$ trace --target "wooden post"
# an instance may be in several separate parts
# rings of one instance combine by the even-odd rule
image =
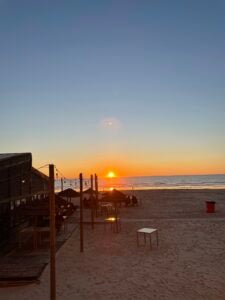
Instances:
[[[96,204],[95,202],[96,208],[95,206],[96,212],[96,216],[97,216],[98,202],[98,178],[96,174],[95,175],[95,188],[96,198],[95,196],[96,200]]]
[[[94,206],[93,191],[93,175],[91,175],[91,191],[90,195],[91,199],[91,221],[92,229],[94,229]]]
[[[61,191],[63,191],[63,178],[61,178]]]
[[[33,194],[32,193],[32,167],[30,167],[28,176],[29,186],[29,195]],[[28,198],[28,202],[31,202],[32,197],[30,195]]]
[[[55,203],[54,182],[54,165],[50,163],[49,168],[49,191],[50,211],[50,298],[51,300],[55,300],[56,298],[56,283],[55,258],[56,247],[55,244],[55,233],[56,235],[55,228]]]
[[[114,199],[115,203],[115,215],[116,229],[116,233],[118,233],[119,232],[118,227],[118,206],[117,199]]]
[[[84,251],[83,242],[83,177],[81,172],[79,176],[80,182],[80,252],[83,252]]]

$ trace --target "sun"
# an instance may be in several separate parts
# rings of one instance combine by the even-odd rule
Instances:
[[[108,172],[107,176],[108,178],[112,178],[116,177],[115,173],[113,171],[109,171],[111,172]]]

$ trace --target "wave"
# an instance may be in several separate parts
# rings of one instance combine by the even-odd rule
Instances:
[[[100,178],[99,181],[99,189],[101,190],[113,188],[122,189],[158,189],[162,188],[175,189],[181,188],[188,189],[211,188],[218,188],[225,189],[225,175],[221,174],[222,175],[206,175],[170,176],[150,176],[134,177],[112,178],[114,179]],[[75,189],[79,189],[79,183],[78,179],[64,179],[64,189],[70,187]],[[89,179],[84,179],[85,183],[84,189],[89,188],[90,184]],[[61,186],[60,180],[56,180],[55,185],[58,190]]]

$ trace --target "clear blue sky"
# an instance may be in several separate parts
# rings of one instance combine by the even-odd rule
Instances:
[[[17,152],[28,151],[33,153],[34,163],[37,165],[48,162],[56,163],[69,177],[75,172],[96,170],[102,175],[108,167],[123,175],[185,174],[200,173],[225,173],[225,0],[206,1],[199,0],[191,1],[130,0],[94,1],[0,0],[0,128],[1,152]]]

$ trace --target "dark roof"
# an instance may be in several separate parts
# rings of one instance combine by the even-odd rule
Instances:
[[[28,163],[31,167],[32,163],[32,154],[30,153],[2,153],[4,154],[0,154],[0,168],[6,168],[13,167],[17,165]]]
[[[10,158],[22,156],[26,155],[30,155],[32,153],[0,153],[0,160],[8,159]]]
[[[2,163],[1,167],[12,167],[15,165],[20,164],[26,162],[32,163],[32,154],[30,153],[0,153],[0,163]],[[33,167],[30,168],[32,168],[32,172],[41,177],[44,179],[48,180],[49,179],[48,176],[47,176],[38,170]]]
[[[32,172],[36,174],[38,176],[42,177],[42,179],[44,179],[48,181],[49,179],[49,177],[43,173],[33,167],[32,168]]]
[[[32,153],[4,153],[0,155],[0,179],[1,183],[0,196],[0,201],[7,201],[10,199],[25,198],[32,194],[39,193],[47,193],[49,189],[49,178],[38,170],[32,167]]]

